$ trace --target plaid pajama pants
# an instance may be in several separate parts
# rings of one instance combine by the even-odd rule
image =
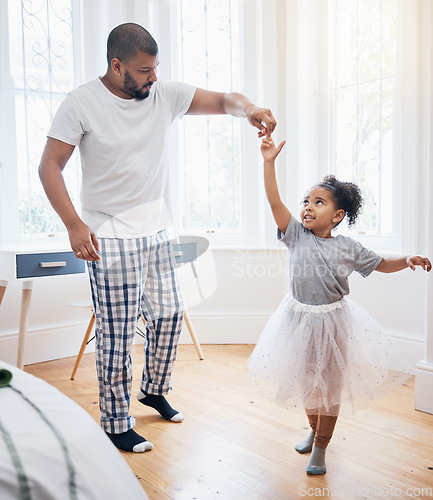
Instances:
[[[167,235],[164,230],[152,236],[134,239],[100,238],[100,261],[88,262],[88,265],[96,323],[95,329],[96,339],[96,364],[99,386],[99,393],[102,429],[110,433],[123,433],[135,426],[135,418],[129,415],[132,380],[131,348],[140,311],[146,323],[146,337],[144,345],[145,360],[140,389],[150,394],[165,395],[171,390],[171,375],[177,351],[177,347],[183,319],[183,304],[177,282]]]

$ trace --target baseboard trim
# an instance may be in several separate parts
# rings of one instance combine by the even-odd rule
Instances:
[[[200,344],[256,344],[271,312],[240,313],[224,312],[220,314],[210,313],[194,313],[190,311],[190,317]],[[88,324],[87,320],[73,323],[30,329],[28,334],[25,357],[25,364],[30,364],[68,357],[77,355]],[[414,374],[420,359],[424,359],[424,339],[399,332],[390,332],[392,337],[405,355],[413,369]],[[18,337],[18,332],[3,332],[0,338],[0,358],[11,365],[16,363]],[[185,323],[180,338],[180,344],[191,344],[192,341]],[[86,348],[86,352],[94,352],[94,341]],[[136,343],[143,343],[142,337],[136,336]]]
[[[235,314],[231,313],[225,314],[211,314],[203,313],[195,314],[190,312],[190,318],[197,335],[199,342],[205,344],[256,344],[263,329],[270,315],[265,313],[243,313]],[[192,343],[188,330],[184,324],[180,339],[180,343]]]
[[[431,389],[433,386],[433,363],[424,360],[416,364],[415,385],[415,409],[426,413],[433,414],[433,393]]]
[[[29,329],[27,336],[24,360],[24,364],[31,364],[63,358],[77,355],[79,350],[86,330],[88,325],[88,321],[45,327],[40,327],[33,329]],[[0,337],[0,347],[1,359],[10,364],[15,365],[17,360],[18,332],[8,332]],[[86,348],[86,353],[94,351],[94,341]]]
[[[199,342],[203,344],[256,344],[265,325],[271,313],[258,313],[250,314],[246,313],[234,314],[219,314],[219,315],[203,313],[195,314],[190,312],[190,316],[194,326]],[[420,359],[424,358],[424,338],[403,332],[388,331],[389,333],[408,361],[412,369],[412,373],[415,374],[416,366]],[[180,339],[180,343],[188,344],[192,343],[187,330],[184,326]],[[397,371],[400,367],[391,367]]]

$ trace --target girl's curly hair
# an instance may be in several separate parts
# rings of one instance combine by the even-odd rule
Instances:
[[[363,201],[362,195],[360,189],[356,184],[349,182],[344,182],[340,181],[333,175],[326,175],[318,186],[327,189],[332,195],[337,208],[345,211],[349,227],[353,225],[361,212]]]

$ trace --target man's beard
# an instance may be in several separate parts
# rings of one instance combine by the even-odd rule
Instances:
[[[135,81],[131,76],[126,70],[124,80],[124,89],[122,89],[134,98],[141,100],[145,99],[149,96],[150,92],[150,86],[143,94],[143,90],[147,85],[151,86],[152,82],[146,85],[139,89]]]

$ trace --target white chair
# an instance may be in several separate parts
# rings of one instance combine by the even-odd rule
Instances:
[[[194,266],[194,262],[199,256],[205,252],[210,243],[205,238],[193,236],[180,236],[176,242],[172,242],[173,255],[175,263],[175,267],[190,263],[193,269],[194,275],[198,279]],[[79,307],[83,307],[89,309],[92,313],[89,323],[80,348],[71,376],[71,380],[74,380],[75,375],[84,353],[86,346],[92,341],[94,337],[89,340],[95,321],[92,302],[89,300],[85,301],[75,302],[68,305]],[[188,329],[199,359],[203,360],[204,356],[199,342],[188,313],[186,307],[184,310],[184,319]],[[137,333],[145,338],[145,333],[137,326]],[[140,315],[144,324],[145,326],[145,319]]]
[[[82,302],[77,302],[69,304],[70,306],[79,307],[83,307],[89,309],[92,313],[89,323],[80,348],[71,376],[71,380],[74,380],[77,371],[87,345],[94,339],[94,337],[90,338],[95,322],[95,317],[91,301],[84,301]],[[200,360],[205,359],[197,337],[189,317],[187,310],[185,308],[184,313],[184,319],[189,331],[197,353]],[[137,333],[145,339],[145,333],[137,326]],[[145,326],[145,319],[140,315]]]

